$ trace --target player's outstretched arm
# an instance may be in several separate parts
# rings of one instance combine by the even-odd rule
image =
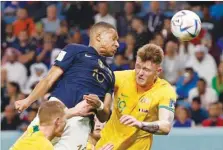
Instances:
[[[156,134],[165,135],[169,134],[170,131],[172,126],[172,123],[174,119],[174,113],[171,111],[164,108],[159,108],[159,119],[158,121],[150,122],[142,122],[141,129],[150,133]]]
[[[16,101],[15,104],[15,108],[20,112],[26,109],[27,108],[34,102],[48,92],[48,91],[59,77],[63,74],[63,70],[60,67],[56,66],[52,66],[52,67],[49,71],[46,77],[41,80],[36,86],[29,96],[25,99]]]
[[[100,122],[104,122],[108,121],[109,118],[111,114],[112,97],[113,96],[109,93],[106,93],[104,100],[104,106],[102,110],[98,110],[96,114],[98,119],[99,119]]]
[[[86,100],[84,100],[80,102],[74,107],[66,110],[66,117],[67,119],[71,118],[75,116],[80,116],[84,117],[94,114],[93,110],[94,108],[94,107],[87,103]]]
[[[134,126],[141,129],[142,130],[146,131],[153,134],[165,135],[169,134],[170,131],[172,126],[172,123],[174,119],[174,113],[171,111],[164,108],[160,108],[159,111],[159,120],[152,122],[141,122],[137,120],[137,119],[132,116],[127,115],[123,115],[120,119],[120,122],[126,125],[130,126]]]

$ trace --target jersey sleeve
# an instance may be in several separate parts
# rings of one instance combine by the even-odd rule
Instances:
[[[55,64],[53,65],[58,66],[64,71],[66,71],[72,64],[76,57],[78,52],[77,47],[76,49],[74,45],[68,45],[62,50],[61,50],[57,57],[55,61]]]
[[[167,89],[163,91],[163,95],[164,94],[160,100],[159,103],[159,108],[164,108],[173,112],[175,111],[175,105],[177,97],[175,92],[173,88],[172,87],[168,87]]]

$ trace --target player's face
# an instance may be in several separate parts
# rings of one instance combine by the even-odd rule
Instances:
[[[97,139],[99,139],[101,137],[100,134],[100,133],[103,128],[105,124],[106,123],[102,123],[95,117],[94,121],[95,123],[93,134],[93,137]]]
[[[63,117],[57,118],[56,123],[55,121],[54,135],[57,137],[61,137],[64,131],[65,125],[66,125],[66,121],[65,114]]]
[[[116,52],[118,47],[119,47],[118,39],[118,35],[116,31],[114,29],[110,29],[108,30],[103,32],[99,35],[101,47],[103,52],[102,52],[104,56],[109,57],[113,56]]]
[[[143,62],[142,63],[141,58],[137,57],[135,67],[136,75],[136,79],[137,85],[142,86],[140,87],[144,87],[151,86],[154,82],[154,81],[158,76],[159,74],[162,70],[160,66],[160,65],[155,64],[150,61],[147,61]]]

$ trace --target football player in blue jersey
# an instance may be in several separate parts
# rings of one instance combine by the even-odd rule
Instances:
[[[15,101],[15,107],[20,112],[27,108],[35,101],[45,94],[50,91],[51,95],[50,100],[54,100],[62,102],[69,109],[78,105],[76,116],[68,119],[64,132],[61,138],[54,143],[54,148],[60,150],[68,150],[75,149],[82,150],[86,145],[89,134],[91,130],[91,124],[90,126],[91,119],[88,115],[92,113],[91,107],[100,121],[103,122],[107,121],[110,115],[111,101],[115,80],[114,75],[110,68],[105,61],[106,57],[114,56],[119,46],[118,39],[118,35],[116,30],[111,24],[100,22],[94,25],[93,25],[90,31],[90,41],[89,46],[87,46],[76,44],[69,44],[61,51],[56,59],[55,63],[51,68],[47,76],[40,81],[28,97],[22,100]],[[38,124],[38,118],[37,116],[31,124]],[[79,110],[81,106],[83,110]]]

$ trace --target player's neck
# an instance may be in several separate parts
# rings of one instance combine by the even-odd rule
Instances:
[[[137,85],[137,92],[139,93],[143,93],[151,89],[153,85],[153,83],[144,87]]]
[[[46,138],[51,141],[54,137],[53,138],[52,130],[52,126],[39,126],[39,130],[43,133]]]
[[[102,50],[101,52],[101,48],[92,43],[90,43],[89,46],[94,48],[96,51],[100,56],[104,56],[106,54],[104,54]]]
[[[149,83],[145,86],[141,86],[137,84],[137,92],[139,93],[143,93],[151,89],[157,80],[157,78],[153,81],[155,82]]]

